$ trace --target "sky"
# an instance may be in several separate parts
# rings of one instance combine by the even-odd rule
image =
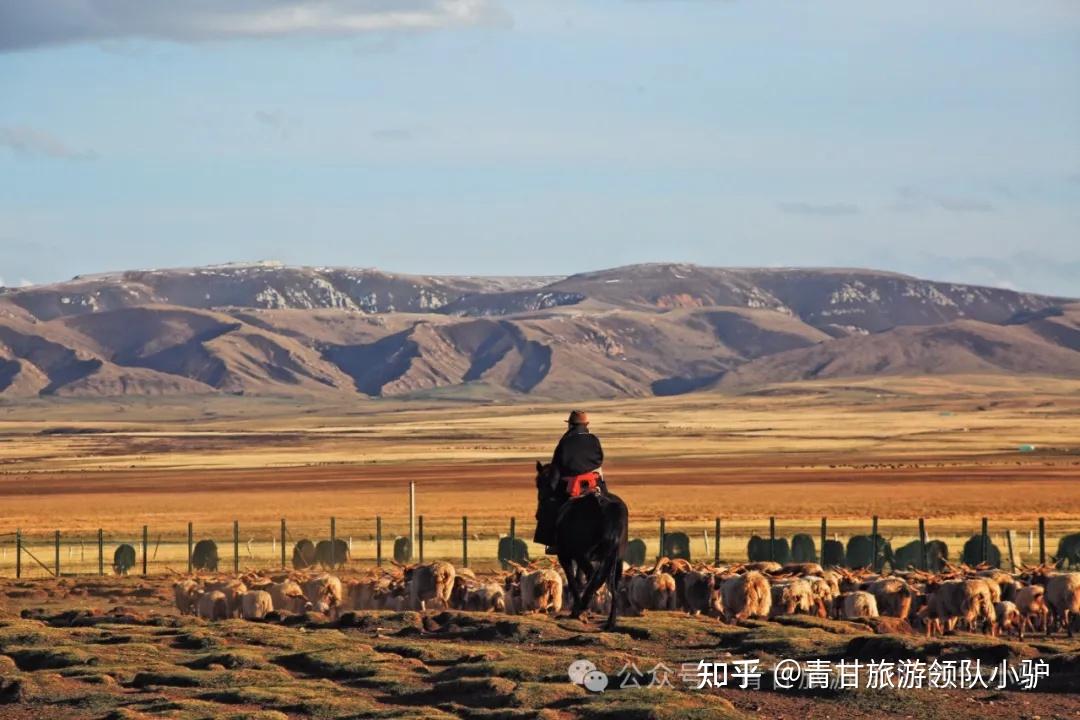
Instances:
[[[686,262],[719,266],[851,266],[1080,297],[1080,0],[938,0],[885,3],[856,0],[172,0],[0,0],[0,285],[16,286],[111,270],[270,260],[299,265],[347,265],[426,274],[567,274],[639,262]]]

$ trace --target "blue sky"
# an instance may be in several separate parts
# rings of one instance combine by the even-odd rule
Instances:
[[[374,266],[408,273],[561,274],[636,262],[669,260],[714,265],[835,265],[880,267],[934,277],[1080,296],[1080,3],[1076,0],[945,0],[899,3],[720,0],[178,0],[161,4],[134,0],[0,0],[0,278],[8,285],[47,282],[104,270],[273,259],[293,264]]]

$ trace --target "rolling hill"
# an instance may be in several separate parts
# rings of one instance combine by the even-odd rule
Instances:
[[[309,395],[340,393],[370,396],[462,395],[485,399],[526,394],[547,398],[632,397],[848,376],[974,372],[1080,376],[1080,306],[1068,299],[926,280],[868,269],[712,268],[680,264],[637,265],[569,276],[508,278],[410,276],[367,269],[290,267],[261,263],[85,276],[54,285],[0,290],[0,398],[46,395],[138,395],[211,393]]]

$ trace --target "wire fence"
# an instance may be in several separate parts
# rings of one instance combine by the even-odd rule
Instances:
[[[239,521],[209,525],[144,525],[89,532],[24,532],[17,530],[0,533],[0,576],[24,578],[115,574],[152,575],[212,569],[222,572],[241,572],[253,569],[291,568],[313,559],[297,549],[301,541],[348,549],[321,555],[325,565],[361,568],[399,562],[421,562],[441,559],[482,570],[505,566],[506,559],[525,561],[543,554],[544,548],[531,542],[535,524],[508,519],[430,516],[385,515],[365,518],[330,518],[320,521],[244,524]],[[881,569],[938,568],[941,561],[983,563],[1011,570],[1020,566],[1053,562],[1061,567],[1080,568],[1080,519],[1030,520],[872,519],[703,519],[692,521],[659,518],[631,520],[626,561],[645,564],[662,555],[716,563],[753,561],[806,562]]]

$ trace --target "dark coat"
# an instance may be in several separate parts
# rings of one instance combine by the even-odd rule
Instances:
[[[554,452],[552,462],[558,469],[561,477],[570,477],[579,475],[599,469],[603,462],[603,452],[599,439],[590,433],[585,426],[572,426],[561,438]]]

